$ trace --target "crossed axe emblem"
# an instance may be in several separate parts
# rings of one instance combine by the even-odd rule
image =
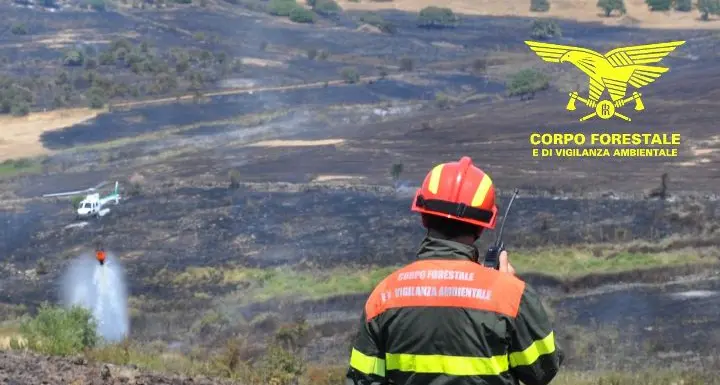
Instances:
[[[627,116],[617,111],[617,108],[623,107],[626,104],[635,101],[635,111],[641,111],[645,108],[641,98],[641,94],[637,92],[633,92],[632,96],[613,102],[609,100],[595,101],[597,100],[590,100],[582,97],[576,92],[574,91],[569,94],[570,98],[567,105],[566,109],[570,111],[576,110],[576,100],[578,100],[591,108],[595,108],[595,111],[581,118],[580,121],[584,121],[596,116],[606,120],[616,116],[628,122],[632,120]]]

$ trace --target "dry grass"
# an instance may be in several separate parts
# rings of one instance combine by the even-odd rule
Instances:
[[[538,17],[549,17],[588,22],[600,22],[606,25],[614,26],[631,24],[636,27],[654,29],[720,29],[720,22],[713,20],[706,22],[699,20],[699,13],[695,10],[688,12],[650,12],[644,0],[625,0],[627,14],[623,16],[606,18],[596,6],[597,0],[550,0],[551,8],[549,12],[539,13],[531,12],[529,8],[530,0],[508,0],[504,1],[488,0],[447,0],[440,2],[436,0],[397,0],[386,2],[363,0],[357,3],[346,0],[339,0],[340,5],[346,10],[370,10],[393,9],[411,12],[417,12],[421,9],[428,6],[441,6],[450,8],[457,13],[472,15]]]
[[[96,117],[104,110],[93,110],[86,108],[77,108],[34,113],[24,117],[16,117],[6,116],[0,117],[0,126],[3,130],[0,134],[0,162],[9,159],[25,158],[48,154],[50,151],[44,147],[40,141],[40,137],[44,132],[56,130],[75,125]]]

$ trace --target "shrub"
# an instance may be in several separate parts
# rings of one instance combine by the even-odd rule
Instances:
[[[315,14],[311,11],[304,8],[298,6],[298,7],[292,10],[289,15],[290,20],[296,23],[313,23],[315,20]]]
[[[535,39],[544,40],[555,37],[558,37],[562,35],[562,31],[558,24],[554,21],[550,20],[535,20],[531,27],[531,37]]]
[[[621,14],[626,14],[626,9],[624,4],[624,0],[598,0],[597,6],[603,10],[606,17],[609,17],[612,13],[612,12],[617,10]]]
[[[313,10],[319,14],[326,16],[334,15],[340,12],[341,10],[340,6],[333,0],[318,0],[312,7]]]
[[[550,7],[550,4],[548,0],[531,0],[530,9],[533,12],[545,12],[549,11]]]
[[[692,0],[676,0],[675,6],[675,10],[682,12],[688,12],[692,10]]]
[[[390,34],[395,33],[396,29],[391,23],[386,21],[380,16],[374,13],[368,12],[360,17],[360,21],[363,23],[374,26],[381,30],[383,32]]]
[[[267,8],[269,13],[273,15],[280,16],[289,16],[292,11],[296,9],[301,8],[294,0],[270,0]]]
[[[715,15],[720,14],[720,0],[698,0],[697,7],[701,14],[701,19],[705,21],[709,20],[709,16],[712,14]]]
[[[646,0],[646,5],[647,3],[651,11],[666,11],[670,10],[673,2],[673,0]]]
[[[356,83],[359,81],[360,77],[356,69],[352,67],[346,67],[341,70],[341,75],[345,81],[346,83],[351,84]]]
[[[418,26],[425,28],[446,28],[455,26],[458,21],[458,18],[451,9],[432,6],[424,8],[419,12],[418,21]]]
[[[28,33],[27,27],[23,24],[14,24],[11,29],[11,33],[15,35],[27,35]]]
[[[521,100],[533,98],[536,92],[547,89],[549,86],[549,80],[547,76],[537,71],[529,69],[519,71],[519,72],[511,76],[510,80],[507,85],[507,91],[509,96],[520,96]]]
[[[88,348],[94,347],[99,340],[96,330],[96,324],[90,312],[80,307],[74,307],[70,309],[65,309],[57,307],[52,307],[45,303],[40,306],[38,314],[33,319],[27,319],[21,324],[20,333],[26,340],[26,348],[44,354],[67,356],[77,354]]]

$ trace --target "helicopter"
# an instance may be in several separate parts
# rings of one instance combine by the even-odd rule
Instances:
[[[83,190],[48,194],[44,194],[43,197],[75,196],[88,193],[82,201],[80,201],[77,207],[76,216],[77,219],[92,217],[101,217],[107,214],[111,210],[105,207],[105,205],[112,201],[115,205],[119,204],[121,197],[119,193],[119,184],[116,180],[114,189],[110,194],[103,196],[96,192],[95,191],[107,184],[107,182],[103,182],[93,187]]]

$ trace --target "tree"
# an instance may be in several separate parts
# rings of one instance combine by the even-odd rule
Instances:
[[[531,0],[530,10],[533,12],[545,12],[549,11],[550,7],[550,4],[548,0]]]
[[[604,11],[606,17],[610,17],[613,11],[617,11],[621,14],[625,14],[626,10],[624,0],[598,0],[597,6]]]
[[[304,8],[298,6],[298,7],[292,10],[289,15],[290,20],[296,23],[313,23],[315,20],[315,14],[311,11]]]
[[[549,86],[549,80],[547,76],[537,71],[530,69],[525,69],[511,76],[510,80],[507,85],[508,96],[520,96],[521,100],[533,98],[536,92],[547,89]]]
[[[709,15],[716,15],[720,14],[720,0],[698,0],[697,7],[701,14],[701,19],[705,21],[709,20]]]
[[[341,10],[340,6],[333,0],[311,0],[314,4],[311,6],[314,11],[319,14],[325,16],[329,16],[334,15],[340,12]]]
[[[425,28],[442,28],[453,27],[458,22],[458,18],[450,8],[444,8],[432,6],[424,7],[419,13],[418,18],[418,26]]]
[[[531,34],[532,38],[537,39],[543,40],[548,39],[554,37],[558,37],[562,35],[562,31],[558,24],[554,21],[550,20],[535,20],[532,25],[531,30]]]
[[[675,0],[675,10],[682,12],[688,12],[692,10],[692,0]]]
[[[646,5],[647,3],[651,11],[669,11],[671,8],[673,1],[674,0],[646,0]]]

